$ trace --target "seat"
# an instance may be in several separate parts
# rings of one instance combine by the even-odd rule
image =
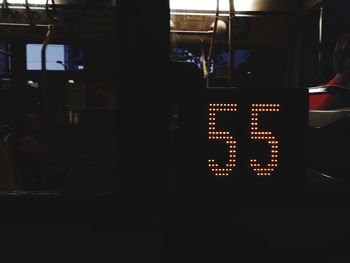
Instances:
[[[350,115],[350,90],[340,86],[318,86],[308,88],[309,92],[309,127],[314,128],[319,128],[324,127],[335,122],[344,118]]]
[[[339,86],[320,86],[309,88],[310,107],[309,108],[309,128],[308,151],[308,165],[311,169],[330,176],[334,177],[339,180],[347,180],[350,184],[349,172],[350,174],[350,168],[348,164],[348,158],[350,151],[350,90]]]
[[[314,87],[308,87],[309,93],[309,100],[310,104],[309,109],[312,110],[327,110],[345,107],[350,107],[350,90],[347,89],[341,86],[318,86]]]

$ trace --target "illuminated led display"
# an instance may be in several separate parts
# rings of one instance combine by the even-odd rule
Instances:
[[[308,123],[308,91],[303,89],[267,89],[213,88],[198,93],[198,96],[185,100],[179,106],[179,135],[176,146],[180,160],[181,169],[179,169],[183,175],[184,185],[191,185],[191,189],[200,186],[207,187],[208,191],[215,189],[223,189],[231,190],[230,186],[249,185],[256,182],[268,185],[272,182],[298,182],[305,179]]]
[[[228,162],[222,167],[213,159],[208,159],[208,165],[214,176],[230,176],[236,164],[237,142],[229,131],[220,131],[216,129],[217,113],[221,112],[225,113],[237,111],[237,104],[217,103],[213,103],[209,105],[208,132],[208,136],[209,140],[213,140],[224,141],[228,146]],[[270,162],[264,167],[259,163],[257,159],[250,159],[250,166],[257,176],[271,176],[272,172],[278,167],[279,142],[271,131],[259,131],[259,114],[263,112],[280,112],[280,104],[252,104],[251,110],[250,129],[250,139],[255,140],[266,140],[271,149]]]
[[[237,104],[209,104],[209,127],[208,136],[210,140],[224,140],[229,147],[229,156],[228,163],[225,164],[224,168],[220,168],[218,163],[217,165],[214,159],[209,159],[208,164],[211,170],[215,176],[229,176],[233,169],[236,165],[236,142],[229,132],[225,131],[217,131],[216,126],[216,116],[217,112],[235,112],[237,109]]]
[[[280,104],[253,104],[251,112],[251,130],[250,132],[252,140],[266,140],[271,147],[271,159],[270,163],[268,163],[266,167],[262,167],[262,165],[255,159],[250,159],[250,165],[258,176],[271,176],[271,173],[278,167],[279,143],[275,136],[273,136],[272,132],[268,131],[259,131],[259,112],[280,112]]]

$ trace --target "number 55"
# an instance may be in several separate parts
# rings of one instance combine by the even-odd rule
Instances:
[[[255,158],[250,160],[250,166],[258,176],[271,176],[272,172],[278,167],[279,143],[275,136],[273,136],[271,131],[259,131],[259,112],[280,112],[280,104],[252,104],[251,115],[250,138],[253,140],[267,140],[267,142],[271,147],[271,157],[269,162],[266,167],[262,167]],[[214,159],[208,159],[208,165],[215,177],[216,176],[229,176],[236,165],[236,154],[237,152],[236,141],[229,131],[218,131],[216,128],[216,118],[217,112],[237,112],[237,104],[209,104],[209,129],[208,134],[210,140],[219,140],[224,141],[229,147],[229,155],[228,162],[222,167],[219,166]]]

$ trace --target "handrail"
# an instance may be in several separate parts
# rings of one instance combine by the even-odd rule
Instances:
[[[217,28],[217,24],[219,17],[219,1],[221,0],[217,0],[216,10],[214,24],[213,32],[210,43],[209,50],[207,65],[207,69],[208,67],[210,71],[211,65],[211,59],[214,47],[215,37],[216,39]],[[206,76],[205,76],[207,80],[207,88],[209,87],[210,77],[210,75],[208,71]]]
[[[174,30],[170,30],[170,33],[177,34],[192,35],[190,34],[203,35],[207,35],[211,36],[209,48],[209,52],[206,61],[205,68],[203,62],[203,69],[204,77],[206,80],[206,86],[208,89],[210,82],[210,71],[214,49],[214,44],[216,40],[217,34],[218,25],[218,21],[220,17],[220,12],[219,8],[220,0],[216,0],[216,8],[215,15],[214,26],[213,30],[207,31],[198,31]],[[233,79],[235,67],[234,68],[235,54],[233,41],[234,37],[234,19],[236,14],[235,9],[234,0],[229,0],[229,28],[228,51],[228,82],[229,86],[233,86]],[[206,58],[203,54],[203,50],[202,49],[202,62],[205,61],[203,58]]]
[[[48,92],[47,79],[46,56],[46,52],[48,44],[49,44],[52,37],[53,33],[54,26],[49,24],[47,33],[45,38],[43,44],[41,52],[42,77],[42,92],[43,90],[42,99],[42,109],[43,131],[43,142],[44,150],[47,157],[48,151]],[[42,177],[43,185],[44,189],[48,189],[48,160],[49,159],[45,158]]]
[[[170,33],[181,34],[200,34],[207,35],[211,35],[215,32],[213,30],[205,31],[194,31],[178,30],[170,30]]]
[[[3,16],[7,16],[9,13],[9,5],[7,1],[8,0],[3,0],[2,4],[1,5],[1,9]]]
[[[54,0],[51,0],[51,2],[52,10],[49,9],[50,5],[49,4],[49,0],[46,0],[45,9],[49,17],[50,17],[54,20],[57,20],[58,19],[57,14],[56,5]]]
[[[235,59],[235,54],[233,42],[234,36],[234,25],[235,11],[234,0],[229,0],[229,25],[229,45],[228,68],[229,72],[228,73],[228,80],[230,87],[233,83],[234,69],[235,69],[234,65]]]
[[[206,59],[205,52],[202,44],[201,50],[202,64],[203,69],[203,73],[204,77],[208,76],[209,73],[208,72]]]
[[[25,7],[26,13],[29,19],[29,24],[32,26],[36,25],[34,23],[34,22],[33,18],[31,14],[30,8],[28,0],[25,0]]]

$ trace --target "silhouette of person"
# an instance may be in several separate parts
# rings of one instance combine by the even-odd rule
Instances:
[[[11,152],[17,169],[16,182],[22,190],[39,190],[43,189],[42,178],[44,163],[48,163],[49,177],[48,179],[50,187],[57,188],[64,187],[65,177],[74,167],[76,163],[73,161],[69,161],[65,160],[45,151],[41,141],[42,135],[42,122],[40,118],[40,115],[36,109],[26,108],[19,112],[13,124],[13,131],[7,139],[7,143]]]

